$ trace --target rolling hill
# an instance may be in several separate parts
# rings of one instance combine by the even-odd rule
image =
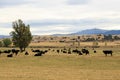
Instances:
[[[96,29],[88,29],[80,31],[74,33],[68,34],[54,34],[51,36],[65,36],[78,35],[89,35],[96,34],[100,34],[109,35],[107,34],[115,35],[119,35],[120,34],[120,30],[110,30],[98,29],[94,28]],[[10,38],[10,36],[6,35],[0,35],[0,38]]]
[[[81,31],[74,33],[71,34],[74,35],[85,35],[98,34],[102,34],[106,35],[110,34],[113,35],[118,34],[116,35],[120,34],[120,30],[109,30],[97,29],[88,29],[86,30]]]
[[[5,38],[10,38],[10,36],[6,35],[0,35],[0,39]]]

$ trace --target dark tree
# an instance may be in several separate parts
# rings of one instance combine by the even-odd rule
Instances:
[[[114,36],[114,40],[120,40],[120,37],[116,36]]]
[[[85,40],[89,42],[90,41],[95,41],[95,39],[93,38],[88,38]]]
[[[19,47],[21,51],[25,50],[25,49],[30,43],[32,39],[32,35],[30,30],[30,26],[29,25],[25,25],[22,20],[19,19],[19,20],[12,23],[12,24],[14,31],[13,31],[10,33],[12,37],[13,44],[17,47]]]
[[[111,34],[107,35],[104,35],[104,40],[107,40],[112,41],[113,39]]]

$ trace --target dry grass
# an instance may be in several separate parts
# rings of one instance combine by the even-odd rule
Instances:
[[[41,42],[39,43],[31,43],[30,46],[59,46],[57,47],[67,46],[68,45],[69,47],[69,44],[65,43],[55,42]]]
[[[57,42],[41,42],[39,43],[31,43],[30,46],[53,46],[62,47],[67,46],[65,47],[74,46],[78,46],[78,42],[75,42],[73,46],[73,42],[65,43],[64,41],[63,43]],[[107,45],[108,46],[115,46],[120,47],[120,41],[116,41],[110,42],[108,40]],[[93,42],[80,42],[80,46],[93,46]],[[98,42],[98,46],[105,46],[105,42]]]
[[[89,49],[91,54],[86,56],[85,55],[81,56],[79,56],[76,54],[69,54],[71,55],[60,53],[62,54],[56,54],[58,53],[54,52],[51,51],[44,55],[40,57],[33,57],[34,53],[31,52],[30,49],[26,49],[29,51],[30,55],[26,56],[25,57],[24,53],[21,53],[17,56],[12,57],[14,58],[7,58],[5,54],[2,54],[0,57],[0,79],[3,80],[120,80],[120,53],[118,49],[114,49],[113,47],[114,53],[115,51],[114,56],[110,57],[112,56],[105,57],[101,52],[102,49],[97,49],[97,53],[95,54],[91,52],[93,51]]]

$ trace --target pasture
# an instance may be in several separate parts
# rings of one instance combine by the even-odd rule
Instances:
[[[47,41],[44,42],[34,43],[29,44],[31,45],[29,46],[46,46],[59,47],[65,47],[63,46],[70,47],[77,47],[78,46],[78,42],[74,42],[74,44],[73,46],[73,42],[62,42],[62,43],[58,41],[51,42]],[[106,41],[108,42],[98,42],[98,46],[103,47],[107,47],[105,46],[109,47],[113,46],[114,47],[120,47],[120,41]],[[80,42],[80,46],[82,47],[87,46],[93,46],[93,42]],[[106,46],[105,44],[106,43]]]
[[[51,50],[42,56],[36,57],[33,55],[36,54],[32,52],[30,48],[26,48],[29,53],[29,55],[25,56],[23,51],[23,53],[19,53],[16,57],[15,55],[11,58],[6,57],[6,54],[1,54],[0,57],[0,79],[3,80],[120,80],[120,49],[118,48],[111,48],[113,51],[113,56],[107,56],[107,57],[101,52],[106,48],[98,48],[96,49],[97,53],[93,53],[93,50],[89,48],[87,49],[90,51],[90,55],[81,55],[81,56],[77,54],[65,54],[60,52],[59,55],[56,51],[59,48],[51,48],[55,50],[55,51],[53,51]],[[46,48],[36,48],[42,50],[48,49]],[[0,48],[2,50],[7,48]],[[106,49],[108,49],[107,47]]]

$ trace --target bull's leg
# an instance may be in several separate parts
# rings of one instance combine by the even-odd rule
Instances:
[[[112,52],[111,55],[112,57]]]
[[[107,56],[107,54],[104,55]]]

